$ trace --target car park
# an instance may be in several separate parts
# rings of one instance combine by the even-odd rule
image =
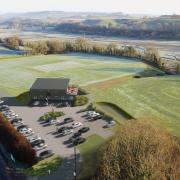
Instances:
[[[50,157],[54,155],[54,153],[50,150],[44,150],[46,151],[42,151],[39,155],[39,157],[38,155],[39,160],[43,160]]]
[[[76,122],[72,124],[72,127],[73,129],[78,127],[82,126],[82,123],[80,122]]]
[[[77,132],[81,133],[85,133],[91,129],[88,127],[84,127],[82,128]]]
[[[84,143],[86,140],[85,138],[79,137],[77,138],[73,141],[74,146],[75,145],[76,145]]]

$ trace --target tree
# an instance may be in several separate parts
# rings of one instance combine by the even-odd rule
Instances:
[[[144,179],[163,179],[167,180],[172,179],[179,179],[180,175],[179,166],[180,168],[180,145],[179,141],[174,138],[164,131],[152,124],[140,121],[134,120],[135,121],[128,122],[121,126],[120,130],[112,140],[103,148],[102,153],[102,158],[99,164],[99,167],[97,171],[97,175],[94,179],[101,180],[115,180]]]

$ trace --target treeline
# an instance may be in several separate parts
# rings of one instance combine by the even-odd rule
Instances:
[[[142,60],[164,71],[171,73],[172,70],[174,74],[175,73],[180,73],[179,62],[174,61],[173,64],[173,69],[168,69],[168,64],[161,58],[157,49],[153,48],[148,48],[140,51],[135,48],[131,46],[121,46],[114,43],[109,44],[97,43],[90,43],[86,40],[88,39],[80,38],[79,38],[74,41],[73,40],[69,41],[52,40],[48,41],[40,41],[36,42],[36,41],[24,43],[26,50],[27,55],[34,55],[45,54],[43,55],[52,54],[58,54],[72,52],[88,53],[100,55],[111,56],[121,57],[134,58]]]
[[[179,27],[179,23],[177,26],[173,26],[172,23],[168,22],[164,23],[158,22],[153,22],[152,20],[152,26],[156,26],[156,24],[160,24],[161,28],[156,28],[152,29],[151,27],[146,28],[145,26],[151,26],[146,23],[141,25],[141,23],[135,22],[129,22],[126,20],[127,22],[122,22],[122,27],[114,26],[110,23],[104,26],[100,25],[93,25],[92,21],[92,25],[89,25],[81,23],[63,23],[56,26],[54,30],[59,32],[68,33],[80,34],[93,35],[108,36],[121,37],[145,39],[171,39],[176,40],[180,39]],[[130,28],[135,24],[137,25],[134,28]],[[167,26],[168,23],[168,28]]]
[[[0,40],[0,42],[4,43],[5,46],[11,49],[15,50],[19,50],[19,47],[22,46],[23,46],[23,40],[20,38],[16,36],[12,36],[14,37],[9,37],[2,40]]]
[[[149,48],[142,50],[137,50],[139,49],[132,47],[134,46],[121,46],[117,44],[113,43],[109,44],[101,43],[93,43],[88,42],[88,40],[84,38],[79,38],[75,40],[63,41],[57,39],[45,41],[28,41],[26,42],[17,37],[13,37],[5,39],[5,44],[10,47],[18,50],[18,46],[23,46],[25,54],[28,55],[39,55],[44,54],[42,55],[53,54],[58,54],[72,52],[88,53],[93,54],[109,56],[123,57],[140,59],[164,71],[169,73],[173,72],[174,74],[179,73],[180,73],[180,66],[179,62],[175,61],[172,62],[173,66],[173,67],[169,68],[169,64],[163,59],[161,58],[157,49],[153,48]]]
[[[173,137],[165,131],[155,125],[145,122],[134,120],[135,121],[130,121],[122,125],[120,129],[110,142],[105,145],[101,151],[100,159],[98,163],[98,167],[96,173],[96,177],[92,178],[95,180],[125,180],[136,179],[140,180],[151,179],[151,180],[156,179],[170,180],[171,179],[179,179],[180,175],[179,166],[180,168],[180,147],[179,140]]]
[[[33,150],[31,145],[24,136],[19,133],[3,116],[4,115],[0,114],[0,143],[1,143],[7,148],[8,148],[15,158],[20,161],[26,163],[30,166],[35,164],[37,162],[37,158],[35,150]]]

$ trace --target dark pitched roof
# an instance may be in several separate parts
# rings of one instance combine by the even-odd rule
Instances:
[[[34,83],[31,88],[31,90],[34,89],[42,89],[40,90],[46,89],[51,90],[53,89],[58,90],[56,89],[60,90],[58,89],[62,90],[66,90],[68,86],[69,82],[69,79],[57,78],[38,78]]]

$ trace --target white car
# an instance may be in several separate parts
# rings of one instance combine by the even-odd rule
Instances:
[[[0,105],[4,103],[4,101],[2,100],[0,100]]]
[[[86,115],[87,114],[88,115],[96,113],[95,111],[87,111]]]
[[[53,125],[59,123],[60,123],[60,121],[55,119],[53,119],[49,121],[48,124]]]
[[[72,128],[76,128],[82,126],[82,123],[80,122],[74,122],[76,123],[72,123]]]
[[[100,113],[95,113],[88,116],[91,118],[92,118],[96,117],[100,115]]]
[[[9,116],[7,115],[12,115],[13,116],[17,114],[13,111],[11,110],[8,111],[4,112],[3,113],[3,114]]]
[[[32,136],[34,133],[33,131],[25,131],[27,132],[23,132],[22,135],[24,135],[26,137]]]
[[[71,129],[67,129],[63,131],[62,134],[63,135],[68,135],[73,133],[73,130]]]
[[[46,145],[48,144],[42,143],[40,144],[39,144],[33,147],[34,150],[37,151],[44,149],[48,146]]]
[[[22,121],[14,121],[16,122],[11,122],[12,125],[16,127],[17,126],[23,125],[25,123]]]
[[[30,142],[31,143],[32,143],[37,140],[41,140],[42,138],[41,137],[37,135],[38,136],[33,136],[26,139]]]
[[[7,118],[9,119],[16,118],[19,116],[17,114],[13,115],[5,115],[6,117]]]

